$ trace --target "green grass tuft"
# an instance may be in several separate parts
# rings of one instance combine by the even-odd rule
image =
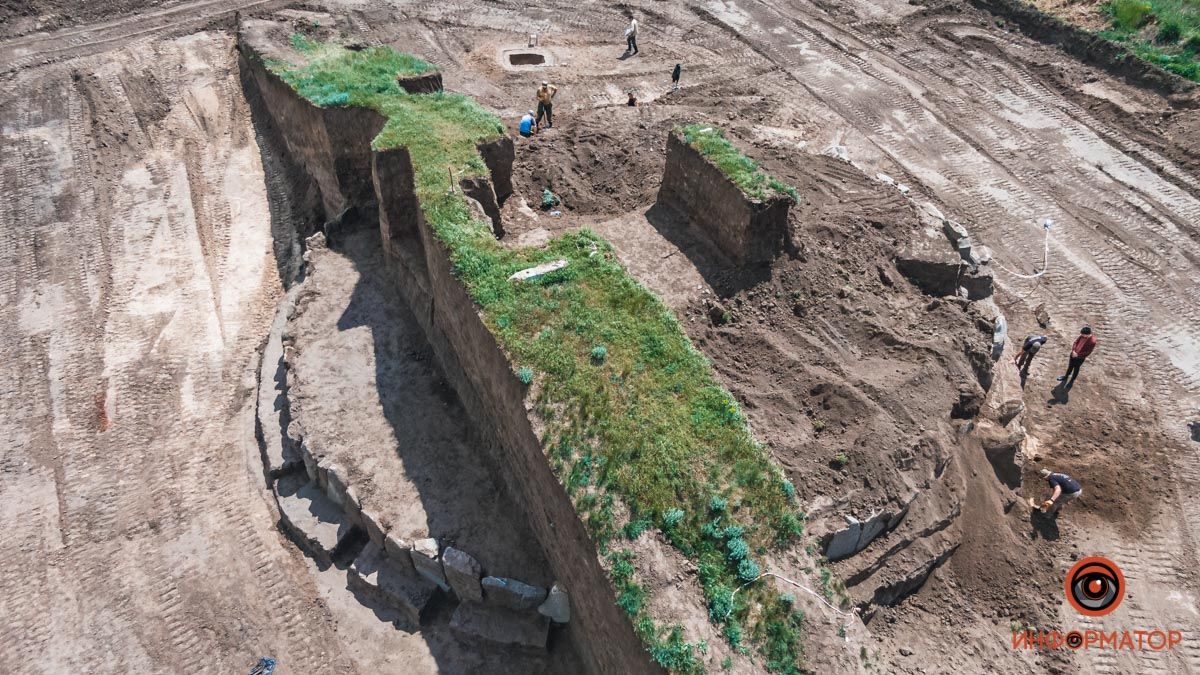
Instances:
[[[1114,26],[1117,30],[1132,31],[1139,29],[1153,18],[1153,12],[1151,4],[1142,0],[1112,0],[1104,9],[1111,19]]]
[[[1101,37],[1125,45],[1135,56],[1185,78],[1200,82],[1200,3],[1195,0],[1111,0],[1101,8],[1110,21],[1110,27],[1098,33]]]
[[[1161,23],[1155,37],[1155,41],[1160,44],[1174,44],[1179,42],[1183,32],[1180,24],[1169,20]]]
[[[689,145],[699,151],[711,161],[748,196],[761,201],[775,195],[788,196],[795,201],[800,201],[796,189],[761,171],[757,163],[737,149],[732,143],[725,138],[724,131],[711,125],[693,124],[676,128],[676,132],[680,133]]]

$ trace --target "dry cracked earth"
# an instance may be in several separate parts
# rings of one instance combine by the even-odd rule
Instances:
[[[561,84],[555,129],[517,147],[517,198],[505,207],[513,235],[530,242],[554,230],[589,225],[613,241],[631,270],[674,308],[790,475],[813,516],[882,505],[906,486],[893,461],[931,461],[954,480],[952,513],[922,536],[938,563],[922,583],[872,607],[858,667],[886,672],[1200,672],[1200,309],[1200,115],[1196,93],[1165,93],[1117,77],[1025,36],[1013,25],[960,2],[757,0],[591,4],[494,0],[436,3],[327,0],[303,8],[339,16],[354,39],[390,43],[440,65],[449,89],[471,94],[512,123],[528,108],[538,79]],[[561,660],[507,661],[446,636],[443,620],[422,631],[397,630],[346,596],[336,573],[318,571],[279,531],[259,457],[254,410],[260,350],[279,301],[296,273],[299,246],[286,177],[252,119],[239,76],[234,21],[300,3],[259,0],[0,2],[0,290],[0,672],[244,672],[268,654],[284,673],[560,670]],[[1051,336],[1024,385],[1024,425],[1036,447],[1019,490],[1000,486],[979,446],[948,419],[971,355],[960,347],[979,317],[919,295],[890,265],[895,248],[924,226],[909,200],[932,204],[987,245],[1011,342],[1037,330]],[[751,155],[801,189],[790,253],[760,276],[748,278],[710,259],[654,208],[668,128],[687,119],[721,123]],[[1014,652],[1008,643],[1012,622],[1043,627],[1182,630],[1185,642],[1172,652]],[[1078,616],[1062,596],[1062,577],[1074,558],[1102,554],[1120,564],[1131,591],[1117,612],[1095,620]],[[1080,476],[1087,495],[1049,530],[1034,526],[1020,500],[1043,493],[1033,471],[1044,464]],[[1067,401],[1050,393],[1079,325],[1093,325],[1101,342]],[[901,529],[833,570],[850,588],[905,543]],[[553,58],[546,67],[509,68],[501,53],[525,45],[531,32]],[[547,185],[563,196],[565,214],[556,220],[527,208]],[[621,33],[631,13],[641,21],[641,54],[623,60]],[[673,64],[683,63],[682,91],[668,92]],[[729,309],[732,323],[712,325],[713,304]],[[907,198],[876,177],[881,173],[909,187]],[[640,109],[622,105],[629,90],[639,92]]]

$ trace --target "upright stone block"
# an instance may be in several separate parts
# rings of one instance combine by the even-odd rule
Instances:
[[[483,599],[480,581],[482,569],[479,563],[470,555],[458,549],[451,547],[447,547],[442,555],[443,570],[448,583],[460,600],[479,602]]]
[[[412,562],[417,572],[421,574],[436,584],[444,591],[448,591],[450,588],[445,575],[437,540],[429,538],[414,541],[411,553]]]
[[[568,592],[556,582],[551,588],[546,599],[538,608],[539,613],[556,623],[565,624],[570,621],[570,606]]]

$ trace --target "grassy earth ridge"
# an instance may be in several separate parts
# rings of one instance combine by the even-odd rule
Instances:
[[[355,50],[294,36],[291,43],[303,65],[268,59],[264,64],[303,97],[320,106],[365,106],[388,118],[372,149],[407,147],[414,167],[416,192],[426,221],[450,251],[454,271],[481,310],[485,322],[507,352],[522,382],[534,386],[538,413],[547,425],[542,441],[550,462],[605,559],[621,605],[655,661],[676,673],[703,672],[704,643],[687,643],[681,626],[659,626],[647,609],[647,591],[635,580],[634,553],[625,543],[656,526],[681,553],[696,563],[710,618],[743,655],[755,648],[766,669],[793,674],[802,668],[801,629],[804,619],[791,598],[758,581],[762,570],[754,559],[799,539],[804,518],[794,499],[794,487],[751,434],[735,399],[717,382],[707,359],[692,345],[672,312],[622,268],[610,244],[588,230],[565,234],[541,248],[506,249],[493,238],[490,226],[473,218],[463,196],[452,189],[450,170],[460,178],[487,176],[476,146],[506,133],[499,120],[468,97],[452,93],[408,94],[397,85],[395,76],[430,72],[431,65],[385,46]],[[731,166],[732,178],[749,194],[796,191],[759,172],[752,161],[732,157],[721,133],[691,133],[718,165]],[[556,258],[569,260],[567,267],[526,282],[509,281],[512,273]]]

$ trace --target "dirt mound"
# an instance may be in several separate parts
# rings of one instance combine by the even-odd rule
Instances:
[[[608,214],[624,212],[652,203],[664,167],[667,132],[673,125],[670,119],[651,119],[636,108],[612,107],[573,116],[568,124],[564,121],[530,139],[517,139],[521,159],[513,174],[515,189],[533,206],[540,204],[542,189],[549,189],[562,199],[562,209],[583,214]]]

